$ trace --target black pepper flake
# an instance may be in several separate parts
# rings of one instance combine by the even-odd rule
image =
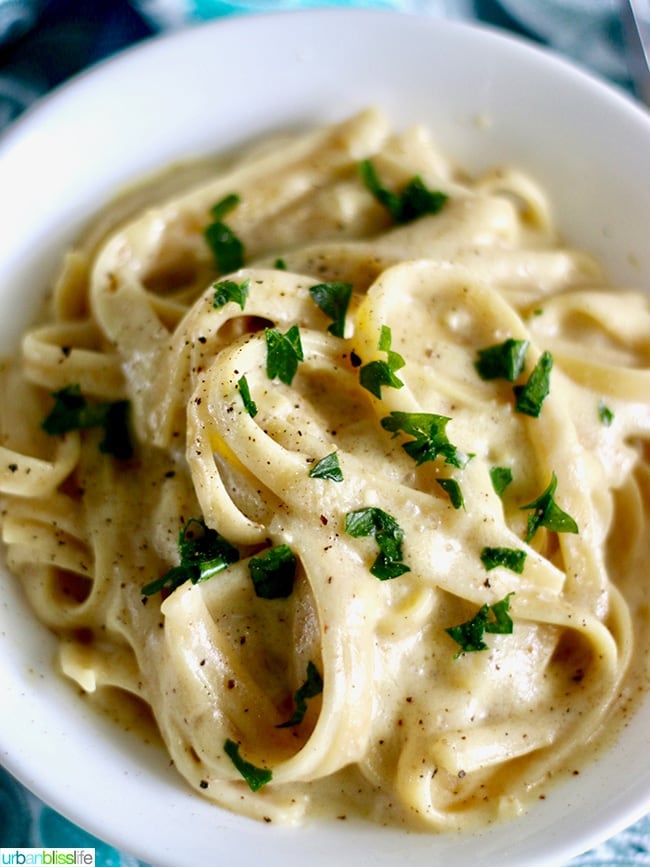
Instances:
[[[209,784],[208,785],[208,781],[204,780],[201,780],[199,784],[200,788],[203,789],[207,789]]]

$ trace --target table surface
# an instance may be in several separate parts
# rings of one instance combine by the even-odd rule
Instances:
[[[272,9],[288,2],[252,3],[248,0],[185,0],[30,0],[0,0],[0,135],[25,108],[81,70],[157,32],[195,20],[237,13],[239,7],[255,5]],[[393,0],[392,5],[452,18],[482,21],[548,45],[635,95],[624,60],[621,31],[609,21],[607,31],[591,32],[591,39],[572,37],[565,16],[554,30],[552,18],[543,18],[543,27],[536,26],[549,0],[535,0],[501,3],[492,0]],[[6,771],[0,768],[0,847],[95,847],[97,867],[143,867],[142,862],[89,835],[31,794]],[[650,864],[650,815],[591,851],[571,860],[565,867],[637,867]],[[391,5],[390,0],[374,3],[370,0],[304,0],[304,5]],[[564,13],[601,7],[601,3],[566,1]],[[301,6],[301,0],[292,0],[291,6]]]

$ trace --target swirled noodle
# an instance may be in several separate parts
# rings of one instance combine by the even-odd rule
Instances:
[[[232,810],[277,823],[298,823],[305,815],[352,815],[433,831],[464,829],[518,814],[543,795],[550,779],[573,773],[625,713],[646,672],[648,623],[647,579],[643,573],[649,538],[650,310],[646,294],[612,288],[595,260],[560,243],[548,198],[533,178],[507,166],[473,179],[445,159],[422,127],[395,134],[380,111],[369,110],[338,124],[257,149],[178,189],[161,181],[123,198],[65,260],[46,319],[25,334],[19,361],[4,364],[0,441],[3,538],[10,564],[38,618],[60,636],[60,669],[92,697],[133,695],[149,706],[173,763],[198,793]],[[97,423],[50,435],[41,426],[55,396],[69,388],[94,407],[128,401],[133,454],[110,455]],[[220,533],[235,552],[208,580],[164,581],[183,567],[183,535],[191,525]],[[359,169],[368,162],[393,203],[413,179],[443,196],[438,206],[394,226],[395,213]],[[246,252],[232,273],[221,274],[206,234],[213,206],[230,198],[230,211],[216,217]],[[265,554],[289,550],[295,572],[289,592],[260,594],[251,576]],[[513,376],[480,374],[479,353],[509,341],[526,348],[525,363]],[[269,369],[269,333],[286,336],[293,331],[301,343],[292,374]],[[349,307],[340,325],[312,289],[336,281],[349,285]],[[533,411],[521,409],[515,396],[550,358],[548,388]],[[463,644],[453,627],[506,612],[506,627]],[[429,448],[407,424],[442,418],[444,435],[427,455],[407,447]],[[354,534],[347,521],[352,514],[388,518],[389,525]],[[523,566],[486,565],[485,552],[516,552]],[[214,293],[225,280],[247,294],[217,304]],[[313,473],[323,459],[335,456],[336,474]],[[495,468],[509,476],[507,489],[495,486]],[[544,490],[553,501],[549,514],[538,504]],[[305,694],[307,671],[319,676]]]

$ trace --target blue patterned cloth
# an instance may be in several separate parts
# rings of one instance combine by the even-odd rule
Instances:
[[[273,0],[85,0],[0,0],[0,134],[29,104],[82,69],[158,31],[180,27],[189,22],[225,15],[273,9],[312,6],[373,6],[477,20],[529,36],[552,45],[624,87],[631,88],[623,61],[622,39],[612,0],[610,9],[602,10],[606,0],[564,3],[564,7],[575,6],[576,23],[595,40],[607,45],[607,52],[572,53],[571,45],[584,46],[585,39],[566,39],[566,16],[559,31],[546,26],[542,31],[531,26],[536,16],[526,14],[526,2],[498,3],[494,0]],[[9,773],[0,768],[0,847],[95,847],[97,867],[147,867],[130,855],[117,850],[74,825],[21,786]],[[650,815],[626,831],[572,861],[565,867],[650,867]],[[543,5],[552,6],[551,0],[529,0],[528,7]],[[598,8],[599,19],[583,17]]]

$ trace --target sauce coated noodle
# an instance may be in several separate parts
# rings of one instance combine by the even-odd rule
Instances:
[[[234,811],[280,823],[298,823],[305,815],[361,815],[379,822],[434,831],[469,828],[520,813],[554,778],[576,771],[615,721],[623,719],[647,671],[648,435],[650,431],[650,310],[645,294],[611,288],[591,257],[560,245],[544,193],[531,179],[509,169],[469,180],[441,155],[420,127],[396,135],[380,112],[369,110],[339,124],[259,150],[173,193],[158,184],[108,210],[101,225],[66,257],[45,321],[24,335],[21,363],[3,366],[0,486],[3,496],[2,532],[9,562],[38,617],[60,637],[60,668],[91,696],[133,694],[149,706],[176,768],[200,794]],[[104,437],[105,407],[127,406],[134,453],[114,457]],[[42,430],[55,394],[73,415],[79,405],[99,411],[60,434]],[[219,273],[218,255],[244,251],[232,274]]]

